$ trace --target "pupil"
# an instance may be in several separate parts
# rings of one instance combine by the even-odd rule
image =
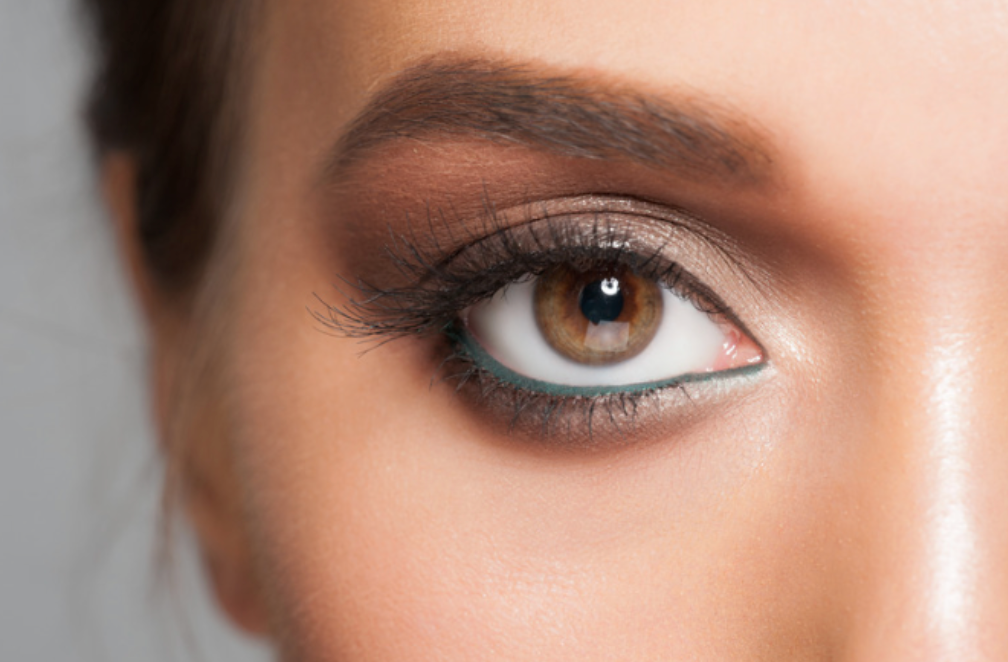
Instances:
[[[612,322],[620,316],[624,306],[624,296],[618,278],[607,278],[592,282],[582,289],[579,303],[582,314],[593,324],[599,324],[603,322]]]

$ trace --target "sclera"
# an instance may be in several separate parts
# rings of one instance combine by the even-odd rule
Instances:
[[[625,361],[607,365],[590,365],[576,362],[555,350],[540,331],[535,314],[536,279],[531,278],[508,285],[488,300],[470,308],[465,316],[468,330],[487,354],[507,369],[535,381],[572,387],[605,387],[659,383],[690,374],[711,372],[717,369],[729,338],[722,326],[688,300],[666,287],[661,287],[662,315],[653,339],[640,353]]]

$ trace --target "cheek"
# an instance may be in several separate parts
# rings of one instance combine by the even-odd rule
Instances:
[[[767,659],[793,657],[805,647],[822,645],[815,633],[827,632],[837,591],[831,584],[828,515],[833,495],[820,482],[811,490],[796,489],[781,478],[802,474],[802,464],[821,462],[801,439],[819,439],[823,429],[845,434],[836,421],[803,420],[789,412],[813,409],[782,394],[801,390],[783,381],[755,401],[695,429],[600,454],[552,452],[498,433],[444,384],[430,386],[441,356],[427,342],[397,341],[363,355],[360,343],[323,334],[304,309],[320,307],[311,292],[325,294],[336,270],[321,241],[264,222],[246,235],[231,313],[235,331],[228,353],[227,397],[249,530],[283,660],[415,660],[423,650],[427,659],[744,659],[757,650]]]
[[[272,384],[268,390],[258,386],[256,396],[238,403],[247,490],[274,610],[294,659],[416,659],[417,650],[451,652],[451,659],[478,659],[490,645],[514,647],[516,633],[538,631],[544,624],[583,619],[590,564],[566,553],[560,540],[546,534],[534,504],[547,497],[530,482],[505,485],[492,475],[485,449],[469,430],[432,406],[428,372],[409,374],[410,359],[372,355],[372,359],[358,360],[352,344],[327,341],[320,371],[318,360],[305,361],[284,376],[249,375],[247,383]],[[591,581],[605,581],[608,572]]]

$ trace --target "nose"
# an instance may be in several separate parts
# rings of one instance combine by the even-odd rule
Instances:
[[[868,478],[854,488],[860,502],[857,537],[863,542],[864,559],[856,563],[856,598],[850,601],[852,630],[843,658],[857,661],[1008,660],[1008,346],[990,306],[965,302],[942,308],[923,320],[919,314],[911,342],[895,343],[893,352],[883,360],[874,423],[862,453]]]

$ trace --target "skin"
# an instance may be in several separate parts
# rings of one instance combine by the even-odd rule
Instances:
[[[151,323],[156,411],[166,442],[188,445],[186,502],[222,605],[239,625],[272,638],[284,660],[992,660],[1008,658],[1008,337],[1003,275],[1008,233],[1008,10],[996,2],[762,2],[635,0],[470,1],[306,0],[269,4],[260,24],[241,182],[214,262],[213,313],[183,312],[150,288],[130,240],[129,163],[110,161],[105,182]],[[476,210],[483,193],[518,204],[530,190],[540,199],[603,192],[685,208],[731,238],[763,275],[758,294],[725,280],[720,292],[766,352],[767,368],[751,381],[733,382],[693,407],[673,404],[649,414],[629,438],[601,432],[591,445],[562,446],[507,427],[490,410],[430,380],[440,358],[432,338],[403,339],[363,355],[357,341],[325,335],[304,308],[340,300],[331,285],[339,276],[390,270],[377,256],[387,227],[431,202]],[[510,61],[668,100],[703,99],[745,124],[771,157],[772,175],[765,186],[727,186],[656,167],[549,155],[532,148],[435,137],[386,145],[360,163],[341,187],[319,184],[327,155],[377,91],[423,58],[458,56]],[[171,404],[184,387],[202,404],[183,416]],[[211,348],[213,371],[194,374],[195,347]]]

